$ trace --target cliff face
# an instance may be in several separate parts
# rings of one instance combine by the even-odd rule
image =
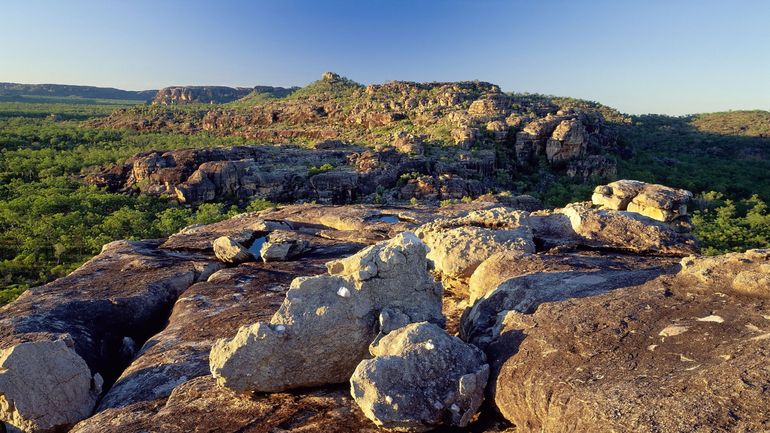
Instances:
[[[766,250],[701,259],[685,224],[687,192],[628,180],[597,188],[593,202],[531,212],[488,199],[439,208],[298,205],[241,215],[216,224],[187,228],[165,240],[115,242],[71,275],[30,291],[0,311],[0,419],[10,431],[126,432],[131,431],[378,431],[382,425],[418,432],[449,424],[470,432],[534,431],[761,431],[770,421],[764,386],[768,384],[767,308],[770,255]],[[215,247],[221,239],[242,250],[238,261],[223,263],[228,252]],[[312,356],[326,351],[336,362]],[[244,395],[244,389],[268,392]]]

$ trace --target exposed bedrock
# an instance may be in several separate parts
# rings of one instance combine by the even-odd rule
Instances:
[[[769,254],[765,250],[715,258],[687,258],[682,272],[609,292],[602,295],[540,305],[535,314],[522,314],[512,310],[499,319],[497,338],[487,349],[487,354],[497,359],[499,373],[493,375],[492,392],[497,408],[522,432],[594,432],[598,431],[643,432],[765,431],[770,425],[766,391],[770,378],[767,362],[770,351],[770,326],[765,286],[761,292],[736,290],[736,279],[741,288],[741,273],[748,272],[757,277],[766,277]]]
[[[4,364],[0,374],[0,420],[28,432],[46,431],[65,428],[90,414],[105,382],[108,387],[134,355],[134,349],[162,327],[169,311],[178,295],[198,279],[205,278],[216,268],[208,257],[185,254],[172,254],[155,250],[157,243],[118,241],[105,245],[100,254],[69,275],[49,284],[29,290],[16,301],[0,310],[0,348]]]

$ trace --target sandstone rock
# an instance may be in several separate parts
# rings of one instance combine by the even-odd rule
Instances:
[[[671,226],[636,213],[620,211],[591,209],[587,204],[575,203],[554,211],[544,211],[533,213],[529,220],[536,237],[541,239],[547,246],[568,244],[588,246],[594,248],[607,248],[638,253],[649,253],[684,256],[696,253],[699,249],[696,239],[688,233],[680,233]]]
[[[681,260],[682,270],[680,276],[681,280],[688,281],[690,285],[708,290],[726,291],[739,295],[746,295],[755,297],[766,298],[770,297],[770,250],[755,249],[742,253],[732,253],[711,257],[687,257]]]
[[[219,260],[225,263],[232,264],[239,264],[245,262],[254,260],[254,256],[241,244],[227,236],[222,236],[213,241],[213,247],[214,253]]]
[[[677,218],[687,215],[687,203],[692,199],[692,195],[689,191],[631,180],[621,180],[605,185],[597,186],[592,197],[592,203],[605,209],[624,210],[641,214],[662,222],[670,222]]]
[[[495,253],[512,250],[528,253],[535,251],[531,230],[527,224],[528,212],[514,211],[503,208],[496,208],[487,210],[470,212],[466,216],[453,219],[440,219],[420,227],[416,233],[429,247],[428,259],[434,262],[435,268],[450,280],[467,279],[481,263]]]
[[[585,128],[579,120],[575,119],[561,121],[546,144],[545,152],[547,158],[550,163],[558,163],[577,158],[584,155],[587,150],[587,140]]]
[[[602,178],[612,178],[617,176],[617,162],[613,159],[603,155],[588,155],[586,157],[568,162],[566,172],[568,177],[579,178],[588,181],[589,179],[597,177]]]
[[[285,231],[273,231],[268,235],[266,240],[260,249],[260,256],[264,262],[277,261],[283,261],[292,259],[304,253],[310,248],[310,241],[299,238],[291,232]]]
[[[69,427],[78,421],[90,415],[100,394],[103,381],[98,373],[93,376],[86,362],[69,346],[63,340],[26,342],[18,344],[0,351],[0,422],[4,422],[10,427],[26,432],[46,432]]]
[[[598,257],[594,258],[569,256],[559,258],[546,256],[539,259],[545,261],[563,261],[577,266],[560,266],[509,278],[500,283],[476,302],[462,317],[460,332],[463,339],[485,349],[499,334],[500,321],[506,312],[511,311],[529,314],[533,312],[543,303],[597,295],[618,288],[638,285],[671,271],[675,264],[672,259],[646,258],[635,257],[630,266],[624,266],[623,259]]]
[[[660,185],[648,184],[642,190],[628,205],[628,211],[632,212],[636,212],[659,221],[668,222],[672,221],[678,217],[687,215],[687,203],[691,200],[693,196],[691,192],[684,190],[667,187]]]
[[[435,284],[427,271],[426,246],[412,233],[404,233],[391,240],[369,247],[352,257],[327,263],[329,275],[294,279],[284,302],[269,323],[261,322],[241,328],[233,339],[218,341],[212,349],[210,359],[211,371],[219,384],[236,391],[274,391],[346,381],[360,360],[366,357],[368,347],[377,337],[377,321],[386,308],[394,316],[405,315],[410,322],[421,321],[443,322],[441,311],[441,288]]]
[[[371,349],[372,359],[361,361],[350,380],[353,397],[366,416],[376,424],[389,430],[415,432],[426,431],[442,425],[465,427],[476,413],[482,402],[489,371],[484,354],[474,346],[465,343],[434,324],[422,322],[411,324],[394,331],[382,338],[377,346]]]
[[[398,151],[406,154],[421,155],[424,153],[424,148],[422,139],[411,134],[401,131],[393,135],[393,145]]]
[[[733,296],[729,286],[703,284],[686,276],[662,276],[639,287],[629,287],[598,296],[541,305],[533,315],[509,314],[502,321],[499,346],[493,345],[486,353],[502,361],[492,386],[496,405],[503,415],[517,426],[517,432],[591,432],[604,431],[649,433],[656,432],[763,431],[770,423],[765,385],[770,381],[766,303],[764,298]],[[757,263],[750,263],[746,270],[752,269]],[[736,262],[732,272],[740,270]]]

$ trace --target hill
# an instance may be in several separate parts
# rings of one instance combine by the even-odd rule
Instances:
[[[71,98],[125,100],[134,101],[149,101],[155,94],[157,90],[133,91],[129,91],[112,88],[108,88],[89,86],[50,84],[30,84],[8,83],[0,83],[0,100],[19,100],[25,98]]]

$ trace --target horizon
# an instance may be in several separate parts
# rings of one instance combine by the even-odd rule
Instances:
[[[615,4],[611,1],[527,3],[523,2],[454,0],[443,2],[374,2],[362,5],[346,0],[318,4],[299,0],[274,3],[233,0],[219,3],[215,10],[202,1],[181,2],[177,0],[155,5],[146,0],[127,6],[115,1],[82,0],[63,4],[12,0],[4,7],[8,19],[0,34],[8,42],[0,51],[6,65],[0,73],[0,82],[96,86],[130,90],[150,90],[173,86],[304,86],[318,79],[323,71],[333,71],[365,85],[391,81],[442,82],[479,80],[499,85],[503,91],[552,95],[592,100],[629,114],[685,115],[705,112],[770,110],[770,84],[762,73],[770,69],[770,57],[759,51],[770,45],[770,33],[762,30],[770,15],[770,6],[758,0],[744,0],[726,5],[719,2],[685,0],[672,5],[660,0]]]

